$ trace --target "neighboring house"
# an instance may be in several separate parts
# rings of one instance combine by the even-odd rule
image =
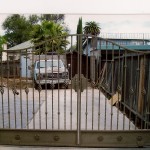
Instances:
[[[32,51],[32,48],[34,45],[31,41],[30,39],[29,41],[27,41],[12,47],[8,49],[8,60],[19,60],[21,55],[25,55],[22,53],[24,49],[26,51],[29,53]],[[16,50],[16,54],[15,52]]]
[[[112,60],[112,55],[113,53],[114,57],[118,57],[118,56],[123,54],[123,51],[121,50],[125,49],[120,47],[122,46],[128,48],[126,49],[141,51],[150,51],[150,37],[149,39],[133,38],[128,38],[130,39],[125,38],[121,39],[122,38],[108,38],[107,36],[107,39],[98,37],[94,38],[89,38],[85,40],[82,46],[83,50],[83,54],[90,56],[90,59],[92,66],[90,66],[91,70],[90,71],[90,76],[91,76],[93,80],[95,80],[96,72],[97,72],[96,68],[98,68],[99,63],[98,65],[100,58],[101,60],[101,62],[106,61],[107,58],[107,61]],[[114,45],[112,44],[113,42],[114,44]]]
[[[21,77],[29,77],[29,78],[31,77],[31,73],[29,69],[28,70],[28,66],[30,66],[31,62],[30,56],[32,51],[32,47],[35,45],[29,40],[29,41],[24,42],[8,49],[7,53],[8,57],[8,61],[18,61],[19,59],[20,63],[20,66],[21,70],[20,75],[21,73]]]
[[[83,47],[83,53],[86,54],[88,53],[89,56],[94,56],[92,55],[97,56],[100,52],[101,49],[101,54],[106,53],[106,50],[108,50],[108,52],[114,50],[116,54],[117,52],[118,54],[119,46],[115,46],[113,47],[110,41],[111,41],[117,44],[125,47],[129,49],[143,51],[150,51],[150,39],[142,39],[134,38],[130,39],[122,38],[124,39],[116,38],[107,38],[108,42],[105,41],[105,40],[98,38],[97,38],[93,43],[91,38],[89,38],[87,43],[87,41],[84,42]]]
[[[6,61],[7,59],[7,53],[3,51],[0,56],[0,60],[2,57],[2,61]],[[7,50],[7,44],[3,44],[2,46],[3,50]]]
[[[19,61],[20,63],[20,67],[19,67],[21,72],[20,73],[21,77],[26,77],[31,78],[32,76],[32,71],[34,70],[31,70],[31,65],[33,68],[33,64],[35,60],[43,59],[47,58],[45,59],[52,59],[52,57],[51,53],[47,53],[47,56],[43,55],[40,55],[40,58],[39,55],[35,55],[32,53],[33,49],[34,48],[35,48],[33,43],[32,43],[31,40],[27,41],[15,46],[8,49],[7,53],[8,57],[8,61],[12,62],[13,64],[13,61]],[[62,60],[65,65],[66,63],[66,58],[62,55],[61,54],[59,59],[61,59]],[[58,56],[53,53],[54,55],[53,54],[53,59],[58,59]]]

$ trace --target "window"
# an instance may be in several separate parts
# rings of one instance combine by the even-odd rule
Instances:
[[[38,68],[52,67],[59,67],[57,66],[62,67],[63,67],[63,65],[62,61],[59,61],[59,65],[57,60],[52,60],[54,61],[46,61],[48,62],[44,61],[41,61],[37,63],[37,68],[40,69]]]

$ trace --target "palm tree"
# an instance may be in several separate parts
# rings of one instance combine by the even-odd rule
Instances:
[[[87,34],[97,36],[101,33],[100,32],[101,27],[100,29],[99,24],[93,21],[89,21],[91,22],[86,22],[84,29],[84,34]]]
[[[47,42],[46,42],[45,47],[46,45],[46,51],[48,52],[53,51],[61,53],[63,53],[65,48],[69,42],[66,40],[67,32],[65,32],[64,27],[59,24],[52,21],[43,21],[41,25],[35,25],[33,31],[31,33],[32,40],[34,44],[41,43],[39,42],[45,41],[49,41]],[[40,53],[44,53],[45,50],[40,50],[39,54]]]
[[[100,31],[101,27],[100,29],[99,24],[93,21],[89,22],[86,22],[84,29],[84,34],[89,35],[93,36],[92,37],[91,42],[93,48],[96,48],[97,42],[96,35],[97,37],[100,33]]]

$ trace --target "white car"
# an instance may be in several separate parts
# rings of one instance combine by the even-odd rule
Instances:
[[[64,88],[68,88],[69,80],[69,74],[68,70],[64,65],[62,61],[63,60],[52,59],[54,60],[44,60],[36,61],[34,65],[34,79],[35,89],[38,89],[38,87],[42,87],[41,88],[45,85],[49,85],[53,88],[54,88],[56,84],[63,85],[66,87]]]

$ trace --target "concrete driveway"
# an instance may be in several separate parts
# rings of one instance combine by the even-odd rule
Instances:
[[[43,129],[62,129],[68,130],[77,129],[77,93],[73,90],[69,89],[65,90],[63,89],[59,90],[56,89],[52,90],[47,90],[49,91],[42,90],[40,94],[40,98],[39,101],[44,101],[35,116],[31,121],[29,125],[29,128],[33,128],[34,122],[35,124],[34,128],[38,129],[40,128]],[[92,130],[99,130],[97,129],[104,130],[120,130],[124,128],[124,129],[128,130],[129,128],[131,129],[135,129],[135,127],[131,121],[118,110],[115,106],[111,106],[109,102],[105,97],[98,89],[93,89],[89,88],[82,93],[81,94],[81,129]]]
[[[73,130],[77,128],[77,93],[72,89],[59,89],[61,90],[56,89],[52,90],[50,89],[39,92],[30,87],[27,95],[26,90],[18,91],[20,95],[14,95],[11,89],[4,88],[4,94],[0,96],[0,105],[1,103],[0,112],[0,127],[3,128],[3,122],[5,128],[9,127],[12,128],[47,129],[58,129]],[[109,102],[105,97],[98,89],[94,89],[88,88],[81,93],[81,129],[92,130],[90,129],[97,130],[97,129],[104,130],[112,130],[131,129],[135,129],[135,127],[131,121],[118,110],[115,106],[111,106]],[[10,112],[10,121],[9,118],[9,110]],[[7,96],[9,92],[9,97]],[[28,121],[28,126],[27,124]]]

